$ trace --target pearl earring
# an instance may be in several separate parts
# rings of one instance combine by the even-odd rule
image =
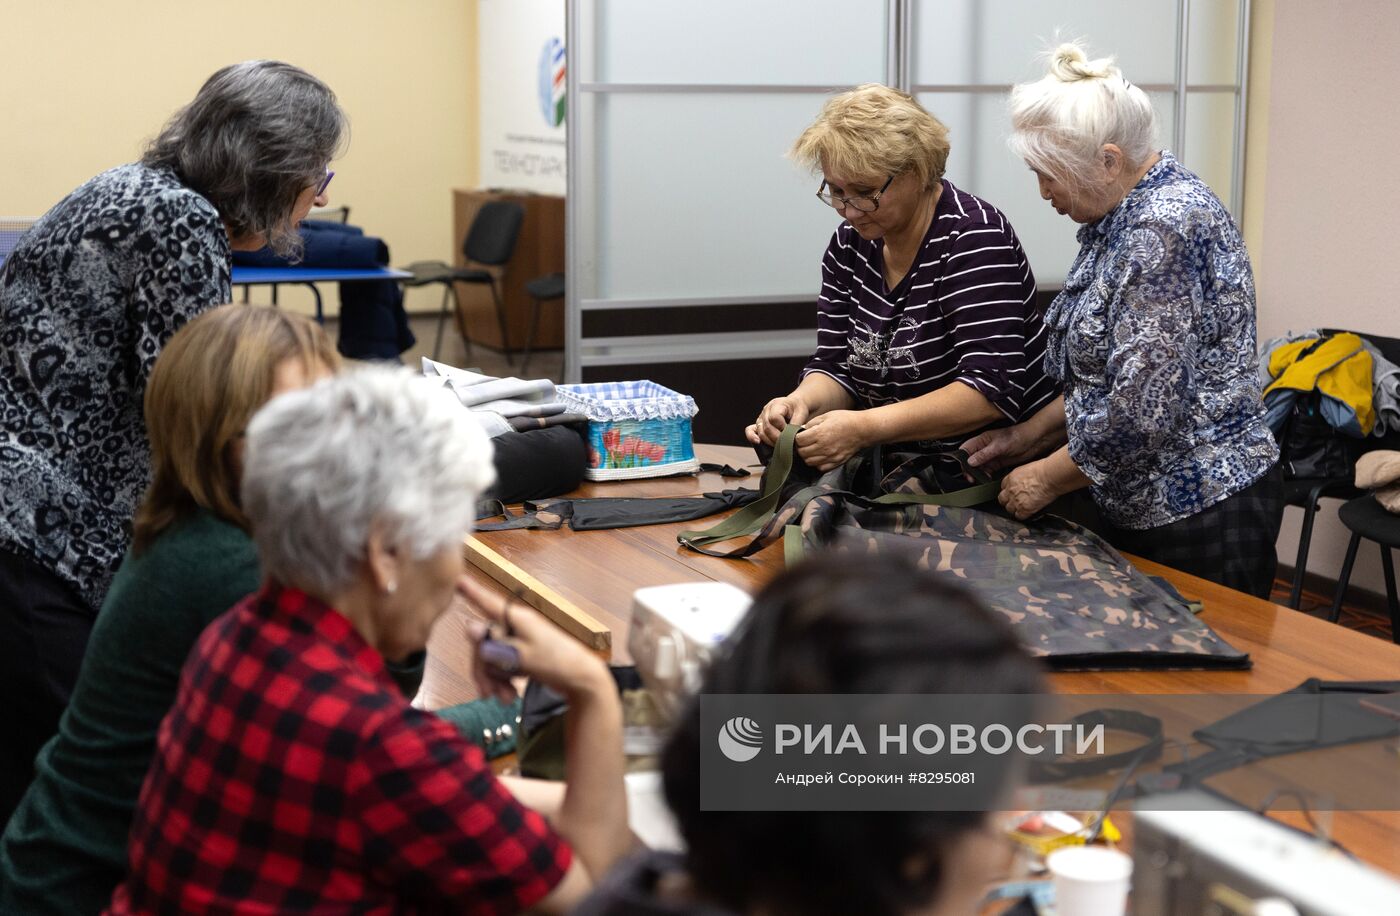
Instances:
[[[396,581],[390,581],[386,586],[385,590],[387,594],[392,594],[396,592],[397,586]]]

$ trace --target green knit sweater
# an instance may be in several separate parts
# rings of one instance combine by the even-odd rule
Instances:
[[[126,870],[127,838],[138,795],[155,749],[158,726],[174,701],[184,660],[205,626],[259,586],[260,573],[253,543],[244,531],[204,511],[169,528],[141,555],[128,554],[116,576],[95,623],[71,702],[61,721],[58,735],[42,749],[35,761],[36,778],[0,839],[0,913],[93,915],[103,909]]]

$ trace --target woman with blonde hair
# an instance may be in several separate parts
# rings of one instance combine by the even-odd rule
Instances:
[[[1045,319],[1050,331],[1045,368],[1064,385],[1064,395],[1021,425],[982,434],[964,444],[975,466],[1021,464],[1006,477],[1000,501],[1018,517],[1027,518],[1064,494],[1089,486],[1107,523],[1106,538],[1121,549],[1261,597],[1271,592],[1276,564],[1275,544],[1283,508],[1277,446],[1265,423],[1256,366],[1255,292],[1249,258],[1236,223],[1211,188],[1155,143],[1155,116],[1145,92],[1129,83],[1111,59],[1089,60],[1082,47],[1068,43],[1054,50],[1045,78],[1015,87],[1011,95],[1012,148],[1035,173],[1043,199],[1079,225],[1080,251]]]
[[[943,176],[950,149],[947,129],[908,94],[875,83],[830,98],[815,122],[796,141],[791,155],[823,176],[816,196],[843,216],[822,259],[822,281],[818,304],[818,346],[796,389],[767,403],[745,433],[750,442],[772,445],[789,423],[805,427],[795,440],[802,460],[823,470],[834,468],[867,446],[897,444],[916,451],[957,444],[970,433],[1027,419],[1059,393],[1040,367],[1045,339],[1032,271],[1009,220],[991,204],[956,187]]]
[[[143,399],[154,477],[136,514],[132,547],[115,578],[97,620],[72,699],[55,738],[43,747],[34,763],[35,778],[0,841],[0,912],[92,914],[101,910],[126,870],[126,840],[141,784],[155,750],[157,726],[175,699],[181,666],[204,626],[257,587],[261,573],[238,492],[245,429],[256,411],[271,398],[337,370],[340,357],[320,326],[305,318],[266,307],[224,305],[194,319],[172,337],[155,364]]]

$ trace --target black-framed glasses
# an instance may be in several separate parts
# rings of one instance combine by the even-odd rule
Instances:
[[[894,175],[890,175],[884,185],[874,195],[841,196],[833,194],[826,190],[828,184],[824,179],[816,195],[822,202],[834,208],[850,207],[862,212],[873,212],[877,210],[882,196],[893,181]]]
[[[335,172],[330,170],[327,166],[324,177],[316,188],[315,197],[319,197],[324,194],[331,180],[335,176]]]

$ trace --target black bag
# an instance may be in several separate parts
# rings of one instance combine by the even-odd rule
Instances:
[[[1298,395],[1280,438],[1280,460],[1285,479],[1314,479],[1351,478],[1356,461],[1361,451],[1362,441],[1341,434],[1327,422],[1321,411],[1322,394],[1315,389]]]

